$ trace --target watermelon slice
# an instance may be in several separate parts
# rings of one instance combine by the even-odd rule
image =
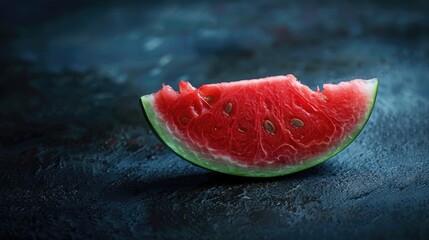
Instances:
[[[224,83],[203,85],[197,89],[187,82],[180,82],[179,93],[166,84],[159,92],[141,97],[141,103],[148,121],[159,138],[179,156],[195,164],[208,169],[229,174],[254,177],[270,177],[288,174],[312,167],[325,161],[338,153],[350,144],[363,128],[371,113],[375,102],[378,86],[378,79],[364,80],[354,80],[337,84],[323,84],[324,91],[314,91],[302,84],[292,75]]]

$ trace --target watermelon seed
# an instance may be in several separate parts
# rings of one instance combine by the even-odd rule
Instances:
[[[322,94],[321,95],[323,99],[323,100],[327,101],[328,99],[328,97],[326,95]]]
[[[224,111],[227,115],[228,114],[232,111],[232,103],[228,103],[225,107]]]
[[[182,123],[186,123],[189,122],[189,118],[185,116],[184,116],[180,118],[180,122]]]
[[[208,95],[204,97],[204,100],[208,102],[213,99],[213,97],[209,95]]]
[[[299,126],[299,128],[304,127],[304,122],[301,120],[296,118],[292,118],[291,121],[291,123],[293,126],[298,128]]]
[[[270,134],[274,134],[275,130],[275,127],[273,123],[269,120],[265,120],[264,123],[264,128],[266,132]]]

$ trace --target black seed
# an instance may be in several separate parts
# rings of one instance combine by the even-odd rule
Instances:
[[[275,127],[273,123],[269,120],[265,120],[264,123],[264,128],[267,133],[274,134],[275,130]]]
[[[321,95],[323,99],[323,100],[327,101],[328,99],[328,97],[326,95],[322,94]]]
[[[181,116],[183,117],[179,117],[181,118],[179,119],[181,123],[185,123],[189,122],[190,119],[188,117],[184,116]]]
[[[304,127],[304,122],[301,120],[297,118],[292,118],[291,120],[291,124],[295,127],[299,128]]]
[[[228,103],[225,107],[224,111],[227,115],[228,114],[232,111],[232,106],[233,108],[232,103]]]

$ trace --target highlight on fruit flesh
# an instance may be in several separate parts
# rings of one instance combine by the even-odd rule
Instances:
[[[207,84],[195,89],[189,82],[180,82],[180,90],[176,91],[166,84],[158,92],[140,97],[140,101],[147,121],[158,138],[175,153],[187,161],[207,169],[228,174],[252,177],[271,177],[289,174],[315,166],[334,156],[350,144],[362,130],[369,118],[375,103],[378,87],[378,79],[365,80],[359,79],[337,84],[323,84],[323,90],[314,91],[302,84],[292,75],[287,75],[225,83]]]

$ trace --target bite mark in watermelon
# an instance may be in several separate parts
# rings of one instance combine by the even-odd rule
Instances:
[[[337,84],[323,84],[323,91],[314,91],[302,84],[292,75],[224,83],[203,85],[197,89],[187,82],[180,81],[178,93],[166,84],[159,92],[141,97],[141,103],[148,121],[159,138],[178,155],[195,164],[208,169],[228,174],[255,177],[268,177],[284,175],[306,169],[321,163],[340,152],[354,140],[366,124],[374,106],[378,87],[378,79],[364,80],[359,79]]]

